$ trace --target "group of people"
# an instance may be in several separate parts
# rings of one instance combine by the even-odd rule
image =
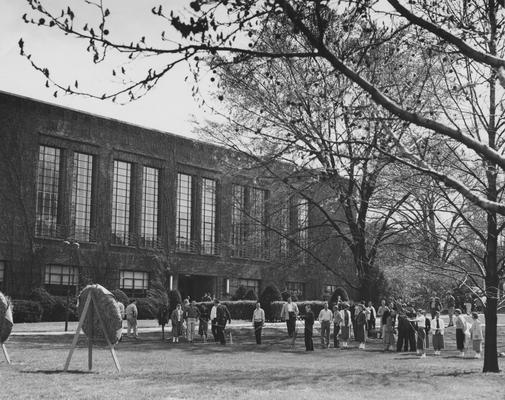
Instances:
[[[376,311],[372,302],[355,304],[338,300],[331,310],[327,301],[316,318],[309,304],[305,306],[304,325],[305,346],[307,351],[314,351],[313,330],[316,319],[320,324],[320,339],[322,348],[330,348],[331,327],[333,326],[333,348],[347,348],[352,337],[359,345],[359,349],[365,349],[366,339],[372,335],[383,340],[384,351],[395,350],[399,352],[415,352],[424,358],[431,342],[435,355],[439,355],[445,346],[444,337],[446,328],[455,326],[456,346],[462,358],[471,341],[476,358],[480,358],[483,336],[481,323],[476,312],[471,313],[472,319],[469,323],[459,308],[455,308],[450,296],[447,304],[449,316],[449,322],[447,326],[440,316],[441,306],[438,298],[432,298],[428,306],[430,315],[423,309],[414,310],[414,306],[391,301],[388,305],[384,299]],[[193,343],[198,323],[198,332],[203,342],[207,342],[209,322],[215,343],[226,344],[225,330],[227,323],[231,323],[231,314],[226,306],[215,298],[210,313],[205,306],[198,308],[195,301],[185,300],[183,306],[179,303],[170,315],[172,327],[172,341],[176,344],[183,335],[189,343]],[[289,297],[282,307],[281,318],[286,322],[288,337],[296,339],[296,322],[300,315],[298,305]],[[128,325],[127,336],[137,337],[137,319],[138,311],[134,300],[124,309],[120,310],[122,317],[126,317]],[[252,323],[257,344],[261,344],[262,332],[265,322],[265,312],[257,301],[252,317]]]
[[[175,343],[179,342],[179,337],[184,336],[188,342],[193,343],[195,336],[197,322],[198,324],[198,332],[203,342],[207,342],[208,334],[208,329],[209,321],[211,324],[211,331],[215,341],[224,345],[226,344],[225,331],[226,324],[231,322],[231,315],[226,305],[222,304],[216,298],[209,314],[208,310],[204,305],[200,310],[197,306],[195,301],[184,300],[184,306],[179,303],[173,311],[170,316],[172,327],[172,341]]]
[[[376,313],[374,307],[369,303],[367,307],[363,302],[355,305],[344,302],[338,302],[331,311],[327,302],[317,317],[321,327],[321,346],[327,349],[330,345],[330,329],[333,324],[334,348],[339,348],[341,340],[343,349],[347,347],[352,335],[359,344],[359,349],[365,349],[366,339],[372,331],[376,332],[378,338],[382,338],[385,352],[394,349],[399,352],[417,352],[422,358],[426,357],[426,350],[430,344],[430,336],[435,355],[440,355],[445,346],[444,337],[446,327],[444,322],[440,317],[440,310],[435,310],[431,319],[423,309],[415,310],[412,305],[390,303],[388,306],[383,299]],[[483,336],[481,323],[476,312],[471,313],[472,322],[468,322],[460,309],[454,309],[454,317],[450,316],[448,327],[455,326],[456,344],[462,358],[465,354],[465,350],[471,343],[475,358],[480,358]],[[305,329],[304,333],[306,350],[313,351],[313,327],[316,319],[310,305],[306,305],[305,316]],[[289,337],[293,335],[293,318],[287,319]],[[297,307],[291,306],[292,302],[289,298],[283,309],[293,309],[296,315],[298,311]],[[375,331],[375,322],[371,322],[375,317],[379,323],[379,329]],[[283,312],[285,318],[289,315]]]

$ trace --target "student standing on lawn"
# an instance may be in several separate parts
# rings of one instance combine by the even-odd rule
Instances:
[[[426,346],[425,342],[426,334],[426,319],[424,311],[419,309],[417,312],[416,322],[417,330],[417,341],[416,346],[417,350],[417,354],[420,354],[421,358],[426,358],[426,350],[425,352]]]
[[[356,329],[357,325],[356,325],[357,305],[353,303],[355,302],[352,300],[350,300],[350,305],[349,310],[351,315],[352,325],[352,331],[354,339],[356,340]]]
[[[355,340],[359,342],[359,349],[365,349],[366,331],[366,316],[364,310],[365,308],[363,304],[359,304],[358,307],[358,312],[356,316],[356,333]]]
[[[429,335],[431,328],[431,320],[427,317],[427,313],[424,309],[423,314],[425,318],[425,349],[429,348],[430,344],[429,343]]]
[[[382,299],[377,311],[377,317],[379,321],[379,338],[382,338],[384,333],[384,329],[385,321],[382,317],[383,317],[385,311],[388,310],[385,299]]]
[[[460,352],[460,357],[464,357],[465,343],[465,333],[467,328],[465,319],[462,314],[460,309],[456,309],[455,312],[456,342],[457,348]]]
[[[226,344],[225,329],[227,322],[231,323],[231,317],[230,313],[228,309],[224,304],[220,304],[218,300],[218,304],[216,312],[217,334],[221,344],[224,345]]]
[[[184,320],[182,329],[183,329],[184,336],[189,342],[189,333],[187,317],[187,312],[190,306],[190,303],[189,296],[185,299],[184,299],[182,308],[183,312],[183,316]]]
[[[335,305],[333,308],[333,316],[334,336],[334,348],[339,348],[339,336],[341,325],[343,321],[341,309],[340,311],[339,306]]]
[[[367,310],[368,310],[367,317],[367,326],[369,335],[371,330],[375,331],[376,327],[376,320],[377,316],[376,311],[371,300],[370,302],[369,300]]]
[[[202,310],[199,317],[199,327],[198,332],[200,336],[202,341],[205,343],[207,342],[207,336],[209,317],[209,313],[207,307],[203,304],[202,309]]]
[[[288,337],[292,337],[295,331],[296,323],[296,319],[299,313],[299,311],[296,303],[292,302],[291,297],[287,297],[287,301],[283,306],[281,312],[281,319],[285,320],[287,325]]]
[[[319,314],[318,319],[321,325],[321,344],[323,348],[329,348],[330,331],[331,323],[333,319],[333,315],[332,311],[328,309],[328,304],[329,303],[325,302],[323,308]]]
[[[432,333],[433,331],[432,341],[435,355],[440,355],[441,350],[444,349],[444,334],[445,326],[444,322],[440,317],[440,312],[435,312],[435,318],[432,320],[431,325]]]
[[[348,341],[350,340],[350,336],[352,320],[351,314],[349,310],[349,304],[345,303],[343,307],[342,316],[341,335],[343,349],[348,347]]]
[[[416,352],[416,346],[417,324],[417,314],[412,304],[409,304],[406,310],[406,314],[408,322],[408,341],[410,352]]]
[[[310,305],[306,305],[305,308],[305,324],[304,335],[306,351],[312,351],[314,350],[312,337],[313,333],[313,326],[315,318],[314,314],[311,309]]]
[[[475,352],[475,358],[480,358],[481,354],[481,347],[483,336],[482,327],[480,322],[479,317],[477,312],[472,312],[472,319],[473,319],[470,330],[473,347],[473,349]]]
[[[408,351],[408,337],[410,325],[404,310],[406,306],[401,308],[401,310],[398,315],[397,321],[398,337],[396,346],[397,352],[401,352],[402,350],[406,352]]]
[[[213,336],[216,343],[219,341],[217,330],[217,319],[216,321],[217,313],[217,307],[219,303],[218,299],[214,299],[214,303],[211,309],[210,315],[211,327],[211,331]]]
[[[195,333],[196,325],[200,315],[199,311],[194,300],[192,300],[190,305],[186,308],[185,313],[185,318],[187,322],[187,340],[191,343],[193,343]]]
[[[261,338],[262,328],[265,322],[265,315],[264,311],[261,307],[259,300],[256,304],[256,307],[253,313],[252,321],[254,329],[256,341],[257,344],[261,344]]]
[[[386,308],[382,316],[384,322],[383,325],[383,335],[384,351],[389,351],[392,346],[393,350],[395,346],[395,338],[397,323],[397,318],[396,311],[392,309]]]
[[[137,326],[138,310],[136,305],[136,301],[137,300],[134,299],[130,300],[130,304],[127,306],[125,311],[127,320],[127,336],[130,336],[130,333],[133,329],[133,337],[138,338],[137,330]]]
[[[172,312],[171,316],[172,330],[173,341],[174,343],[179,342],[179,338],[182,334],[182,327],[184,319],[183,318],[184,313],[183,311],[180,303],[178,303],[175,308]]]

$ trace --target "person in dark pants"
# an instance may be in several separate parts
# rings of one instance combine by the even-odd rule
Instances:
[[[335,305],[333,308],[333,315],[334,335],[334,348],[338,348],[340,347],[339,340],[340,327],[343,321],[342,314],[340,310],[339,311],[339,306]]]
[[[398,331],[397,348],[397,352],[401,352],[402,350],[406,352],[408,351],[408,338],[409,326],[409,322],[406,315],[402,311],[398,316]]]
[[[265,322],[265,315],[264,310],[260,307],[260,302],[256,302],[256,307],[253,313],[252,321],[254,329],[256,341],[257,344],[261,344],[261,338],[262,328]]]
[[[416,323],[417,316],[416,312],[413,306],[409,305],[406,316],[407,316],[408,328],[408,336],[409,352],[416,352],[417,350],[416,337],[418,329],[417,322]]]
[[[287,301],[283,306],[281,312],[281,319],[286,321],[287,329],[289,337],[293,337],[295,331],[296,323],[296,319],[299,313],[299,311],[296,303],[292,302],[291,297],[287,297]]]
[[[211,327],[211,331],[214,338],[214,341],[217,343],[219,340],[218,336],[217,323],[216,314],[217,316],[217,308],[219,304],[219,300],[215,299],[214,300],[214,304],[211,309],[210,315]]]
[[[231,323],[231,316],[229,311],[227,307],[223,304],[219,303],[217,307],[216,313],[217,331],[217,335],[221,344],[224,345],[226,344],[226,340],[224,332],[227,322]]]
[[[312,351],[314,350],[312,337],[313,333],[313,327],[315,318],[310,306],[311,305],[306,305],[305,310],[306,310],[305,315],[305,327],[304,334],[306,351]]]

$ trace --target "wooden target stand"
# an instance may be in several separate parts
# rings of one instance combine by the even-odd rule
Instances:
[[[64,372],[67,372],[74,351],[77,346],[77,343],[87,315],[88,317],[88,331],[90,335],[88,338],[88,368],[90,372],[92,369],[93,338],[94,324],[94,313],[97,314],[100,326],[104,334],[105,339],[110,350],[115,365],[118,372],[121,372],[121,368],[113,345],[111,343],[106,332],[102,317],[95,300],[93,291],[90,291],[87,297],[74,337],[71,348],[64,367]]]
[[[1,343],[2,350],[7,363],[10,364],[11,364],[11,361],[6,348],[4,343]]]

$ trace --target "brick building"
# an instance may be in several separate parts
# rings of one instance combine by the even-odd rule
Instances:
[[[164,279],[173,288],[178,288],[183,295],[198,299],[206,292],[222,297],[234,293],[240,284],[259,293],[270,282],[306,298],[320,298],[322,292],[344,284],[303,252],[297,252],[301,244],[325,233],[320,230],[317,234],[308,229],[310,220],[315,218],[308,204],[287,193],[281,196],[283,206],[279,207],[279,194],[273,195],[271,181],[256,173],[231,173],[222,160],[234,160],[234,155],[227,150],[210,144],[5,93],[0,92],[0,219],[0,288],[7,293],[19,297],[27,295],[32,289],[41,286],[56,294],[74,290],[89,282],[98,282],[111,289],[120,288],[132,296],[142,296],[155,279]],[[337,269],[345,271],[345,250],[338,240],[325,243],[318,253]],[[273,221],[276,229],[267,229]]]

